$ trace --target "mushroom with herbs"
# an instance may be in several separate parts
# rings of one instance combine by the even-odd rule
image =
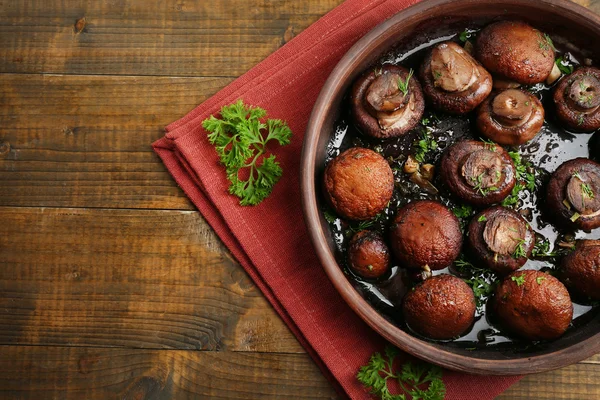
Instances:
[[[503,280],[496,290],[493,300],[492,307],[501,325],[514,335],[531,340],[550,340],[558,338],[566,331],[570,324],[573,316],[573,305],[567,289],[558,279],[546,273],[532,270],[515,271]]]
[[[349,245],[348,254],[348,263],[351,270],[361,277],[368,279],[375,279],[383,276],[390,270],[390,255],[388,247],[379,233],[372,231],[364,230],[356,233],[352,238]]]
[[[420,121],[424,112],[425,104],[421,87],[411,70],[409,71],[402,67],[391,65],[385,65],[380,68],[376,68],[362,75],[354,84],[351,92],[350,101],[354,120],[362,132],[369,136],[377,138],[389,138],[401,136],[415,127]]]
[[[488,96],[492,89],[492,77],[465,49],[453,42],[445,42],[435,46],[426,58],[420,69],[420,76],[423,86],[424,93],[435,107],[446,112],[457,114],[464,114],[473,110]]]
[[[501,21],[489,25],[480,32],[477,38],[475,49],[476,57],[487,70],[493,74],[496,80],[496,75],[507,80],[527,85],[535,84],[545,81],[551,73],[555,64],[555,51],[553,43],[549,36],[523,22],[517,21]]]
[[[485,210],[471,219],[468,229],[468,238],[469,248],[474,258],[492,270],[500,274],[507,274],[523,266],[531,255],[535,244],[535,232],[523,217],[514,211],[501,206],[496,206]]]
[[[557,115],[560,121],[569,128],[581,132],[592,132],[600,127],[600,69],[588,67],[583,67],[574,72],[561,80],[556,87],[553,96],[556,108]]]
[[[515,168],[512,160],[508,153],[500,146],[493,143],[466,140],[458,142],[447,149],[441,159],[440,170],[442,179],[451,192],[462,200],[477,206],[485,206],[500,202],[510,194],[516,182]]]
[[[327,201],[341,217],[353,220],[366,220],[372,218],[385,208],[393,195],[394,185],[394,178],[393,173],[387,161],[380,154],[365,148],[355,147],[345,151],[331,161],[327,166],[325,170],[323,182],[325,197]]]
[[[476,125],[482,135],[500,144],[516,146],[527,142],[535,137],[542,127],[544,122],[545,114],[543,107],[539,99],[531,93],[517,89],[508,89],[501,92],[493,94],[486,99],[477,110]]]
[[[546,204],[548,213],[559,224],[565,227],[591,230],[600,227],[600,164],[585,158],[579,158],[563,163],[553,174],[547,186],[547,199]]]
[[[427,200],[421,200],[410,203],[399,210],[390,228],[390,237],[392,252],[401,265],[407,268],[430,270],[438,270],[448,267],[460,254],[463,239],[458,219],[448,208],[439,202]]]
[[[595,300],[600,300],[600,240],[582,240],[577,243],[575,250],[563,258],[558,273],[558,277],[575,297],[584,301]]]

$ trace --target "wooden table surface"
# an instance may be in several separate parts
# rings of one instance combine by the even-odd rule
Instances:
[[[252,399],[285,398],[337,398],[335,392],[280,319],[171,178],[149,144],[163,135],[163,126],[179,118],[284,44],[343,0],[188,0],[20,1],[0,0],[0,359],[0,399],[115,399],[226,398]],[[600,356],[557,371],[527,377],[504,394],[499,399],[600,399]],[[578,1],[600,13],[600,0]]]

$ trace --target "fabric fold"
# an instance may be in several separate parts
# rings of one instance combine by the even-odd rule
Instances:
[[[368,394],[355,378],[360,366],[366,363],[373,352],[383,350],[386,342],[364,323],[341,298],[323,271],[310,243],[301,211],[299,172],[302,141],[312,107],[327,77],[338,61],[358,39],[379,23],[417,1],[409,0],[347,0],[255,67],[181,119],[168,126],[166,136],[154,143],[153,147],[177,182],[273,306],[276,311],[338,391],[352,398],[368,398]],[[200,123],[223,106],[239,100],[266,109],[270,118],[279,118],[287,121],[294,134],[290,146],[273,148],[284,171],[271,196],[256,207],[243,207],[227,191],[229,184],[214,148],[209,143]],[[448,390],[447,399],[492,399],[516,381],[519,377],[485,377],[447,372],[444,377]]]

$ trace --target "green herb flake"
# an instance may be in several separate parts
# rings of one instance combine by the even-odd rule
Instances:
[[[230,193],[240,198],[240,205],[257,205],[270,195],[274,186],[282,176],[283,171],[274,154],[267,155],[267,144],[271,141],[276,141],[282,146],[289,144],[291,140],[292,132],[284,121],[276,119],[265,119],[266,111],[262,108],[245,105],[241,99],[234,104],[222,107],[219,118],[212,116],[202,122],[202,127],[209,132],[208,137],[209,142],[214,145],[221,162],[225,167],[227,176],[231,184],[229,188]],[[246,180],[240,178],[240,171],[248,171]]]
[[[551,252],[550,249],[550,244],[549,240],[544,238],[543,240],[537,241],[532,251],[532,256],[535,257],[541,258],[542,257],[554,257],[557,255],[556,252]]]
[[[595,197],[595,195],[592,189],[588,183],[582,183],[581,185],[582,191],[584,196],[588,197],[590,199],[594,199]]]
[[[439,148],[438,144],[432,136],[426,129],[423,133],[421,139],[416,141],[414,144],[414,157],[418,162],[423,163],[427,155],[430,151],[434,151]]]
[[[511,277],[511,280],[515,282],[516,282],[517,286],[522,286],[525,282],[525,275],[523,274],[524,275],[516,276]]]
[[[548,278],[544,277],[537,277],[536,280],[537,284],[540,285],[541,285],[542,282]]]
[[[324,212],[324,217],[327,222],[331,224],[335,223],[336,219],[337,221],[337,217],[335,214],[328,210],[327,210],[325,211]]]
[[[518,258],[527,257],[527,254],[524,247],[525,241],[524,239],[520,239],[518,242],[516,247],[513,253],[513,258]]]
[[[470,206],[462,204],[462,205],[453,208],[452,211],[456,217],[461,218],[468,218],[472,216],[474,212],[473,208]]]
[[[481,215],[478,219],[477,221],[480,222],[486,222],[487,220],[487,219],[485,215]]]
[[[445,399],[446,389],[442,377],[442,371],[439,367],[419,361],[408,361],[402,364],[400,372],[395,367],[398,363],[397,358],[401,352],[395,347],[387,346],[383,355],[378,352],[373,354],[367,365],[362,366],[357,375],[358,381],[369,390],[371,394],[383,400],[433,400],[441,400]],[[398,384],[403,394],[392,394],[387,383],[390,379]]]
[[[407,77],[406,80],[402,80],[402,78],[398,78],[398,88],[405,96],[408,94],[409,88],[409,83],[413,75],[413,69],[410,69]]]

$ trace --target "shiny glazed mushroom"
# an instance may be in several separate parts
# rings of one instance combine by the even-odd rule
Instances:
[[[410,203],[399,210],[390,228],[390,241],[393,254],[403,267],[410,268],[416,268],[426,270],[438,270],[448,267],[460,254],[463,239],[458,219],[447,207],[436,201],[423,200]]]
[[[461,336],[473,325],[476,308],[475,298],[472,289],[461,279],[451,275],[443,274],[428,279],[416,287],[405,296],[403,303],[403,315],[408,326],[414,331],[431,339],[446,340]]]
[[[387,161],[380,154],[368,149],[356,147],[347,150],[331,161],[326,167],[323,181],[325,197],[328,202],[341,217],[353,220],[364,220],[372,218],[385,208],[393,195],[394,183],[393,173]]]
[[[502,274],[507,274],[523,266],[531,255],[535,242],[535,232],[523,217],[514,211],[501,206],[496,206],[483,211],[474,217],[469,224],[468,233],[468,239],[469,249],[475,259],[495,272]]]
[[[442,179],[453,194],[465,201],[477,206],[485,206],[500,202],[510,194],[516,182],[515,168],[512,160],[506,151],[499,145],[476,141],[460,141],[451,146],[442,156],[440,168]]]
[[[532,340],[549,340],[558,338],[566,331],[570,324],[573,316],[573,306],[568,291],[560,281],[551,275],[539,271],[529,270],[515,272],[504,279],[497,288],[493,301],[493,308],[501,324],[514,335]]]
[[[517,21],[501,21],[489,25],[480,32],[477,38],[475,49],[476,59],[490,72],[512,81],[528,85],[543,82],[550,74],[554,66],[555,58],[555,49],[550,38],[538,30],[523,22]]]
[[[558,278],[562,281],[572,294],[578,298],[585,300],[600,300],[600,240],[582,240],[577,243],[575,250],[563,258],[559,270]]]
[[[388,272],[390,267],[390,255],[388,247],[379,233],[372,231],[363,230],[356,233],[350,242],[348,252],[348,263],[351,270],[358,275],[364,278],[371,279],[380,278]]]
[[[509,89],[493,94],[486,99],[477,110],[476,125],[482,135],[500,144],[516,146],[525,143],[534,138],[541,128],[544,122],[545,112],[539,99],[531,93],[517,89]]]
[[[566,227],[588,230],[600,227],[600,164],[585,158],[578,158],[564,163],[555,171],[550,180],[547,189],[547,213],[559,224]]]
[[[556,108],[557,115],[561,122],[575,131],[590,132],[600,128],[600,70],[595,68],[583,67],[574,72],[561,80],[556,87],[553,96]]]
[[[354,120],[364,134],[377,138],[388,138],[402,136],[418,124],[424,112],[425,104],[420,84],[412,74],[412,70],[408,71],[404,68],[392,65],[385,65],[380,68],[372,70],[362,75],[354,84],[351,92],[350,101]]]
[[[475,59],[460,46],[453,42],[446,42],[436,45],[423,62],[420,71],[420,76],[424,93],[435,107],[447,112],[457,114],[465,114],[476,108],[489,94],[492,88],[492,77]]]

